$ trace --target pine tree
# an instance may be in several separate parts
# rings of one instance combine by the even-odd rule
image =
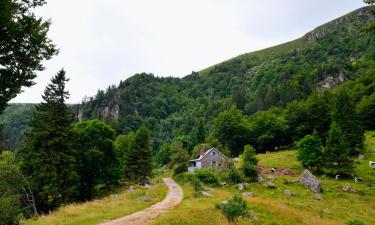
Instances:
[[[128,172],[127,177],[131,180],[141,183],[147,182],[147,178],[151,177],[152,167],[152,159],[150,141],[151,143],[150,136],[150,131],[143,127],[141,127],[136,133],[133,144],[131,149],[126,157],[128,161],[126,163],[127,167],[126,169]]]
[[[353,162],[350,155],[350,145],[342,131],[340,127],[337,123],[333,122],[330,130],[325,149],[325,167],[329,173],[333,175],[337,174],[346,175],[350,175],[353,169]]]
[[[75,157],[76,153],[71,146],[70,143],[72,137],[71,132],[71,125],[73,121],[73,116],[64,101],[69,97],[69,93],[65,89],[65,84],[68,80],[65,75],[65,71],[61,70],[51,79],[51,83],[45,89],[43,97],[44,102],[38,105],[30,123],[31,132],[27,134],[27,139],[24,147],[20,153],[22,161],[21,168],[30,181],[32,190],[35,194],[36,202],[38,209],[45,212],[49,210],[57,207],[64,203],[69,202],[76,199],[77,193],[77,186],[78,178]]]
[[[349,146],[351,149],[351,154],[357,153],[357,149],[363,147],[364,137],[364,131],[358,115],[355,110],[355,104],[352,98],[344,91],[340,91],[337,95],[334,104],[332,112],[332,121],[337,124],[340,128],[345,138],[349,142]]]

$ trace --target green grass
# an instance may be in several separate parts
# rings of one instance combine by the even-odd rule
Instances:
[[[161,200],[166,196],[167,188],[162,181],[155,179],[153,182],[161,183],[158,185],[153,185],[150,189],[142,188],[135,189],[135,191],[130,193],[124,188],[117,194],[113,194],[107,197],[100,199],[84,203],[67,205],[60,208],[51,214],[42,216],[36,219],[31,219],[23,222],[22,225],[92,225],[124,216],[143,209]],[[146,195],[150,196],[150,201],[142,201],[137,199],[141,195]]]
[[[369,150],[375,147],[375,132],[366,132],[366,147],[365,160],[357,161],[356,166],[356,173],[365,180],[360,183],[354,183],[354,179],[347,179],[337,180],[323,176],[319,177],[324,192],[320,194],[323,199],[319,201],[314,199],[315,194],[298,183],[289,182],[298,179],[298,175],[292,177],[288,176],[274,176],[276,189],[267,189],[264,185],[269,179],[262,183],[253,183],[248,186],[245,191],[249,191],[254,193],[255,197],[247,198],[251,211],[252,217],[242,218],[235,224],[274,225],[345,225],[348,221],[356,219],[362,221],[367,225],[375,224],[375,190],[374,188],[375,170],[370,168],[368,164],[369,159],[374,161],[375,153]],[[183,186],[185,196],[183,202],[175,209],[160,216],[153,224],[156,225],[167,225],[171,224],[178,225],[229,224],[219,210],[215,209],[215,205],[221,201],[230,199],[234,194],[239,192],[235,186],[224,188],[216,188],[212,198],[199,197],[195,197],[193,189],[189,183],[184,183]],[[296,159],[296,151],[285,151],[276,153],[260,154],[257,156],[261,164],[267,167],[279,167],[290,168],[298,174],[302,171],[302,168]],[[358,190],[356,193],[350,193],[342,190],[345,185],[349,185]],[[288,197],[283,193],[287,189],[299,195],[296,197]]]

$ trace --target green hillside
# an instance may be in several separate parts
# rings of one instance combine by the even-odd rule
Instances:
[[[188,149],[192,149],[195,144],[196,128],[200,120],[204,121],[206,131],[212,130],[212,122],[218,113],[235,105],[247,115],[274,107],[282,107],[291,101],[305,99],[316,91],[322,92],[332,88],[348,80],[356,80],[361,74],[368,73],[373,68],[375,56],[374,33],[360,33],[360,29],[373,20],[369,13],[370,7],[365,7],[319,27],[297,40],[260,51],[244,54],[206,69],[200,72],[195,72],[181,79],[168,77],[164,78],[158,77],[151,74],[137,74],[123,81],[117,86],[110,87],[105,91],[100,90],[96,96],[85,100],[81,105],[78,114],[80,118],[99,118],[108,122],[120,133],[128,133],[135,130],[142,125],[149,127],[153,132],[154,148],[158,150],[163,143],[169,143],[176,139],[182,140]]]

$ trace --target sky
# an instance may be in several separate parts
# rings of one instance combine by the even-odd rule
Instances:
[[[183,77],[194,71],[198,71],[238,55],[272,46],[296,39],[320,25],[365,5],[361,0],[268,0],[264,1],[256,0],[73,0],[47,0],[47,5],[37,9],[35,14],[52,21],[49,36],[60,50],[59,54],[49,61],[44,62],[46,69],[37,73],[36,85],[26,89],[10,102],[25,103],[39,103],[46,84],[61,68],[65,69],[70,80],[66,87],[70,93],[69,103],[80,103],[85,96],[94,96],[98,89],[104,89],[137,73],[146,72],[161,76]]]

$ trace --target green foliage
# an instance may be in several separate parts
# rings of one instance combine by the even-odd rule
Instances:
[[[35,195],[36,202],[39,210],[44,212],[76,199],[78,194],[77,189],[78,183],[77,164],[76,157],[77,153],[71,145],[72,136],[71,131],[71,125],[73,121],[73,116],[64,102],[68,98],[69,94],[65,89],[65,84],[68,80],[65,75],[65,71],[61,70],[51,79],[51,83],[46,86],[43,97],[44,102],[36,106],[36,110],[33,115],[30,125],[32,129],[27,135],[27,140],[23,149],[19,152],[22,160],[20,167],[31,184],[31,188]]]
[[[356,148],[363,148],[364,136],[364,131],[360,120],[355,110],[355,104],[352,98],[348,94],[347,92],[341,90],[336,95],[332,112],[332,121],[338,125],[342,131],[342,135],[344,135],[346,140],[349,144],[352,153],[356,153]]]
[[[244,148],[244,152],[243,153],[240,157],[241,161],[241,169],[246,178],[250,179],[252,181],[256,181],[257,179],[258,174],[256,166],[258,162],[258,161],[256,158],[256,153],[255,149],[251,146],[250,145],[246,145]]]
[[[373,95],[368,96],[364,96],[358,104],[357,107],[357,111],[359,115],[361,121],[363,121],[364,128],[368,130],[375,130],[375,93],[371,94]]]
[[[185,180],[190,182],[196,192],[199,192],[203,190],[203,184],[198,177],[192,174],[189,174],[185,175]]]
[[[80,197],[81,200],[87,200],[92,198],[95,192],[95,188],[99,185],[105,185],[114,184],[119,180],[120,174],[120,169],[118,166],[118,162],[113,144],[115,133],[111,127],[98,120],[86,120],[78,123],[74,125],[73,130],[75,146],[74,146],[78,151],[78,173],[80,177],[80,183],[79,187]]]
[[[302,163],[302,165],[310,169],[319,169],[323,164],[323,153],[322,144],[317,132],[315,132],[311,135],[307,135],[297,143],[298,151],[297,159]]]
[[[244,175],[238,170],[236,168],[233,162],[229,162],[228,167],[228,168],[220,172],[220,176],[221,176],[223,180],[229,183],[234,184],[242,183],[244,180]]]
[[[150,131],[143,127],[142,127],[136,131],[133,144],[131,150],[127,156],[127,160],[126,164],[127,170],[126,178],[139,183],[144,183],[147,179],[151,177],[152,171],[152,167],[151,142],[151,136]]]
[[[8,151],[3,151],[0,156],[0,224],[9,225],[14,225],[18,224],[21,217],[21,209],[22,191],[21,193],[22,182],[19,175],[20,173],[18,165],[16,164],[15,157],[12,153]]]
[[[204,168],[202,169],[196,170],[193,174],[193,176],[196,176],[202,183],[214,186],[218,186],[219,184],[219,179],[215,171],[211,169],[208,169]]]
[[[246,201],[239,195],[235,195],[234,197],[226,202],[221,203],[216,205],[216,208],[222,211],[222,212],[228,220],[229,222],[233,222],[237,220],[240,216],[244,216],[248,214],[249,208]]]
[[[173,174],[176,175],[186,172],[188,168],[188,164],[190,157],[188,153],[183,147],[182,143],[177,142],[174,147],[175,147],[175,152],[172,156],[171,159],[171,166],[173,169]]]
[[[127,173],[128,175],[127,166],[128,158],[127,158],[132,150],[132,149],[134,142],[135,137],[136,133],[132,132],[127,135],[119,135],[114,142],[114,146],[116,151],[116,156],[118,160],[119,164],[119,168],[121,173],[121,177],[126,177]]]
[[[7,102],[21,92],[21,87],[30,87],[35,83],[32,81],[36,76],[35,71],[40,71],[44,69],[41,63],[44,59],[48,60],[58,52],[47,36],[49,28],[50,22],[42,19],[38,17],[33,13],[36,8],[45,4],[45,0],[2,0],[0,3],[0,13],[1,17],[0,22],[0,62],[1,66],[0,71],[0,114],[5,109]]]
[[[241,111],[240,111],[233,106],[229,109],[231,110],[224,111],[218,115],[214,122],[214,135],[222,144],[227,146],[230,149],[232,156],[238,156],[241,152],[244,145],[248,137],[249,131],[248,125],[246,120]]]
[[[347,176],[352,174],[353,168],[353,162],[350,155],[350,145],[342,131],[339,125],[333,122],[330,129],[329,134],[325,148],[325,154],[324,152],[325,160],[325,168],[328,173],[333,175],[338,174]]]
[[[347,225],[365,225],[365,223],[359,220],[352,220],[348,222]]]

